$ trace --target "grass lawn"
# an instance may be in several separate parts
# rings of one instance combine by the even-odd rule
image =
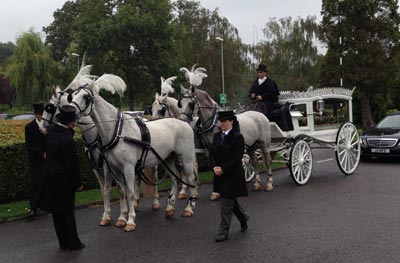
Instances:
[[[0,221],[4,221],[8,219],[25,217],[29,205],[27,200],[22,201],[13,202],[0,205]],[[77,206],[83,205],[87,205],[92,204],[98,202],[102,203],[102,198],[101,193],[99,189],[93,189],[80,192],[76,193],[76,202],[75,202]],[[199,174],[199,179],[201,184],[208,183],[212,183],[212,176],[211,172],[204,172]],[[166,178],[162,183],[158,185],[158,191],[166,191],[170,189],[171,185],[171,180]],[[112,190],[112,199],[118,198],[118,193],[114,186]],[[273,163],[273,169],[274,169],[286,166],[281,163]],[[265,168],[260,166],[261,171],[265,170]]]

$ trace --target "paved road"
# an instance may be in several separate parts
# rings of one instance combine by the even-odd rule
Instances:
[[[400,164],[396,162],[380,162],[362,163],[354,175],[345,176],[339,171],[331,151],[325,150],[314,150],[314,171],[311,179],[307,185],[300,187],[295,185],[286,169],[275,172],[275,189],[272,193],[260,192],[251,192],[249,197],[240,199],[250,216],[248,232],[241,233],[239,224],[235,219],[232,224],[230,239],[221,243],[215,243],[213,239],[217,229],[219,217],[219,203],[208,201],[212,186],[203,186],[200,190],[201,197],[197,204],[194,217],[189,219],[182,218],[177,214],[173,219],[165,219],[163,210],[154,212],[150,210],[150,200],[144,200],[136,221],[138,228],[134,233],[125,233],[120,229],[113,227],[102,227],[96,226],[102,212],[100,207],[76,210],[79,236],[87,246],[83,251],[71,252],[63,252],[58,249],[56,238],[50,217],[46,216],[32,222],[20,221],[0,225],[0,262],[125,262],[321,262],[400,262],[400,177],[399,172]],[[181,212],[186,203],[179,201],[177,211]],[[114,205],[114,218],[117,218],[118,207]],[[164,205],[165,195],[162,199]]]

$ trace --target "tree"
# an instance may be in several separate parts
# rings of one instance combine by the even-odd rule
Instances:
[[[12,85],[16,88],[17,92],[16,101],[17,105],[26,105],[31,104],[36,101],[44,100],[46,98],[45,93],[46,87],[51,86],[56,67],[50,53],[46,48],[41,40],[39,33],[36,33],[31,30],[23,34],[17,39],[14,54],[11,56],[10,61],[6,68],[6,72],[10,79]]]
[[[356,86],[361,96],[362,125],[364,129],[369,128],[373,123],[371,112],[371,102],[376,94],[389,92],[399,85],[398,45],[400,38],[399,29],[400,17],[398,13],[398,0],[393,0],[323,0],[321,13],[323,18],[320,28],[321,38],[328,46],[328,51],[324,63],[322,73],[322,83],[328,85],[338,85],[337,79],[342,74],[346,86]],[[342,73],[338,64],[340,55],[343,59]],[[342,44],[338,41],[341,35]]]
[[[316,43],[317,41],[318,26],[315,21],[317,17],[313,16],[305,19],[301,18],[294,20],[290,17],[282,18],[278,20],[275,18],[270,19],[263,30],[266,40],[253,49],[253,54],[255,58],[268,66],[269,72],[277,82],[281,90],[304,90],[311,86],[318,86],[320,70],[320,63],[322,56],[318,54]]]
[[[6,42],[8,43],[0,43],[0,65],[5,64],[7,58],[8,59],[12,55],[15,48],[15,44],[11,42]]]

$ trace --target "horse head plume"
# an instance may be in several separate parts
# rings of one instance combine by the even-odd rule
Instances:
[[[73,80],[67,87],[64,91],[69,90],[75,91],[76,90],[83,85],[88,84],[90,85],[94,83],[94,82],[97,77],[93,75],[90,75],[90,72],[92,68],[92,65],[86,65],[88,66],[83,66]]]
[[[122,97],[126,89],[126,85],[124,81],[118,76],[111,74],[104,74],[94,82],[93,86],[93,90],[98,93],[101,89],[106,90],[112,93],[113,94],[116,92]]]
[[[172,83],[177,77],[178,76],[174,76],[167,79],[163,79],[165,78],[161,77],[161,95],[168,95],[170,93],[174,93],[174,88],[172,87]]]
[[[203,79],[207,77],[207,74],[205,74],[206,70],[205,68],[201,67],[196,68],[197,64],[194,64],[192,67],[191,71],[184,67],[180,68],[180,71],[183,72],[187,80],[190,84],[192,86],[200,86],[202,83]]]

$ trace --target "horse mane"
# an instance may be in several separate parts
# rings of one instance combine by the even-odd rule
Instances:
[[[212,97],[205,91],[200,89],[195,89],[196,95],[199,99],[200,100],[204,102],[209,106],[217,106],[218,108],[218,103],[214,101]]]

